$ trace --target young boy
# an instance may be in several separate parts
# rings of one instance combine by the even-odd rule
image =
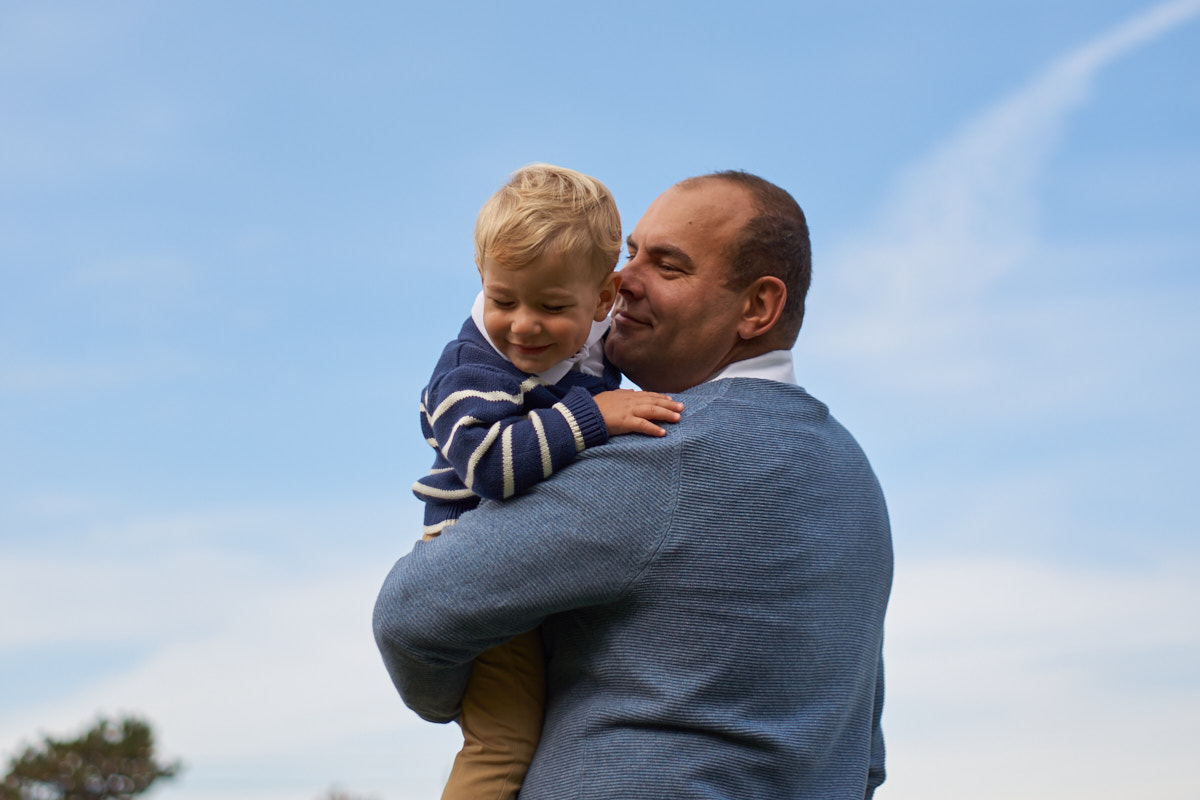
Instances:
[[[504,500],[527,489],[569,463],[580,452],[621,433],[666,434],[656,422],[676,422],[683,405],[662,394],[619,390],[620,373],[603,359],[603,339],[620,278],[614,271],[621,245],[620,219],[610,192],[596,179],[564,168],[539,163],[520,170],[482,207],[475,228],[475,258],[483,289],[457,339],[446,346],[422,399],[422,429],[437,453],[432,471],[414,485],[414,492],[426,502],[424,540],[442,534],[483,499]],[[459,719],[465,742],[454,763],[442,800],[515,798],[540,737],[544,700],[544,668],[539,633],[532,631],[481,655],[474,663]]]

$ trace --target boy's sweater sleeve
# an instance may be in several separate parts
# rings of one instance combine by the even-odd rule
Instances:
[[[573,460],[581,450],[607,442],[608,432],[598,407],[587,389],[577,386],[568,388],[548,385],[535,376],[520,377],[485,365],[471,364],[449,370],[427,388],[422,404],[423,426],[431,435],[431,443],[453,468],[467,489],[485,499],[505,499],[532,486]],[[533,396],[538,395],[537,407],[529,408]]]

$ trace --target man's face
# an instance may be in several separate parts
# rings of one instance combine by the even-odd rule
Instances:
[[[607,356],[635,383],[646,390],[677,392],[704,382],[730,363],[739,338],[737,328],[742,312],[743,295],[724,286],[730,248],[754,213],[750,196],[744,188],[721,180],[708,180],[692,188],[671,187],[651,204],[627,240],[628,260],[620,271],[621,281],[606,347]]]
[[[513,269],[485,257],[480,271],[484,296],[483,326],[497,349],[522,371],[536,374],[575,354],[586,342],[593,322],[604,319],[612,302],[615,277],[611,274],[602,280],[595,279],[586,260],[548,254],[544,254],[527,265]]]

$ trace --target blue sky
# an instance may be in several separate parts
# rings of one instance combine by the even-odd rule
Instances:
[[[876,465],[892,511],[898,570],[887,632],[889,799],[1186,796],[1200,736],[1200,516],[1193,501],[1200,282],[1200,0],[929,3],[614,3],[582,9],[566,4],[15,3],[0,4],[0,551],[0,753],[42,732],[73,733],[100,712],[140,711],[155,723],[163,750],[188,762],[182,778],[156,794],[177,800],[310,799],[333,785],[384,800],[434,797],[456,747],[455,730],[421,723],[395,699],[369,637],[370,606],[383,575],[416,538],[421,512],[407,487],[429,464],[417,427],[416,399],[442,343],[458,329],[476,289],[470,233],[478,206],[519,165],[545,160],[596,174],[615,192],[628,231],[654,196],[679,178],[724,167],[754,170],[792,191],[811,219],[815,263],[809,315],[794,354],[799,380],[853,430]]]

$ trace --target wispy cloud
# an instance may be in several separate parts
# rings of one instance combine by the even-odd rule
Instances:
[[[981,441],[981,418],[1010,433],[1057,420],[1057,436],[1084,427],[1084,447],[1057,446],[953,473],[944,465],[925,470],[902,452],[891,487],[900,556],[888,632],[889,700],[884,722],[890,741],[891,782],[885,792],[895,800],[957,798],[965,785],[983,799],[1186,795],[1186,765],[1200,733],[1193,719],[1200,706],[1200,627],[1188,612],[1200,602],[1200,565],[1187,542],[1189,511],[1162,518],[1127,508],[1141,502],[1171,506],[1162,472],[1180,468],[1161,447],[1149,462],[1140,446],[1112,440],[1117,428],[1096,422],[1130,415],[1127,400],[1112,390],[1133,383],[1151,391],[1140,394],[1138,413],[1167,406],[1184,414],[1177,392],[1161,391],[1162,380],[1181,381],[1177,365],[1194,359],[1198,343],[1190,298],[1162,290],[1087,286],[1087,271],[1070,264],[1060,293],[1004,289],[1064,265],[1069,253],[1040,241],[1038,183],[1074,112],[1086,102],[1102,69],[1200,15],[1200,1],[1162,3],[1069,52],[1010,97],[983,112],[902,175],[876,223],[839,249],[825,270],[836,313],[814,328],[813,354],[864,367],[892,390],[890,401],[916,396],[933,407],[940,431],[957,418]],[[936,558],[911,555],[921,531],[930,550],[974,555]],[[1121,542],[1141,549],[1137,563],[1114,563],[1102,553],[1123,552]],[[1078,261],[1113,256],[1082,245]],[[1067,549],[1081,554],[1069,567],[1053,563]]]
[[[6,189],[43,192],[99,175],[123,174],[163,162],[166,152],[165,143],[177,138],[186,127],[176,100],[165,92],[138,91],[142,84],[110,83],[105,67],[120,59],[147,12],[131,4],[105,9],[104,14],[83,8],[40,4],[36,6],[5,5],[0,11],[0,83],[4,88],[5,112],[0,118],[0,172]]]
[[[832,276],[827,290],[838,314],[827,323],[815,322],[811,348],[830,357],[866,359],[883,364],[897,354],[918,354],[904,368],[918,367],[913,381],[924,382],[934,375],[961,383],[979,383],[992,376],[978,358],[980,349],[990,347],[997,331],[981,324],[982,301],[990,288],[1036,257],[1038,229],[1036,183],[1072,112],[1085,102],[1100,71],[1125,55],[1200,15],[1198,0],[1179,0],[1155,7],[1075,49],[1033,78],[1024,88],[980,114],[926,158],[912,165],[899,179],[877,223],[837,249],[827,260],[823,273]]]
[[[74,63],[72,59],[85,58],[94,54],[96,42],[108,39],[120,25],[121,12],[101,13],[85,9],[62,7],[54,8],[42,3],[37,6],[6,6],[0,10],[0,75],[26,75],[30,69],[51,69]]]
[[[1179,365],[1194,361],[1198,345],[1192,297],[1162,289],[1095,286],[1076,263],[1055,293],[1013,289],[1064,264],[1064,244],[1040,241],[1039,181],[1074,112],[1087,101],[1100,73],[1127,55],[1200,16],[1200,1],[1186,0],[1158,5],[1068,52],[1014,94],[986,110],[901,175],[878,219],[824,260],[823,311],[815,305],[808,354],[870,374],[892,409],[915,397],[934,421],[920,445],[943,454],[1005,437],[1033,444],[1017,457],[1017,447],[995,446],[991,463],[924,465],[914,447],[881,459],[896,475],[889,487],[899,555],[888,633],[889,697],[884,726],[890,738],[891,781],[884,791],[895,800],[959,797],[967,785],[981,799],[1185,795],[1200,706],[1200,627],[1189,612],[1200,603],[1200,566],[1189,538],[1194,512],[1179,509],[1169,477],[1192,452],[1173,442],[1144,453],[1153,420],[1136,429],[1135,443],[1113,441],[1120,424],[1167,407],[1185,419]],[[1140,549],[1137,563],[1113,563],[1121,542]],[[1194,440],[1195,425],[1171,423],[1176,442]],[[1080,554],[1069,567],[1054,563],[1066,551]],[[970,556],[929,558],[932,548]],[[1082,243],[1079,253],[1114,259]],[[971,442],[954,441],[956,430],[970,430]],[[1150,506],[1172,507],[1176,513],[1155,516]],[[1129,385],[1145,390],[1129,405]],[[1037,428],[1055,431],[1035,444]]]
[[[71,272],[68,280],[70,284],[77,287],[117,286],[125,290],[159,287],[174,287],[188,282],[194,275],[194,269],[181,258],[170,254],[154,254],[106,260],[81,266]]]
[[[0,330],[0,395],[114,389],[171,377],[193,370],[195,366],[185,363],[177,350],[168,356],[159,347],[153,356],[132,357],[128,345],[117,353],[114,331],[136,330],[139,346],[153,340],[146,330],[160,330],[172,320],[195,310],[197,292],[197,269],[185,259],[167,252],[88,260],[64,270],[62,275],[42,276],[46,283],[40,301],[51,310],[43,316],[23,317],[18,313],[9,327],[18,334]],[[102,348],[89,360],[78,352],[91,346]],[[47,354],[57,338],[57,348],[67,354]],[[60,334],[65,327],[76,331],[72,338]],[[44,352],[30,352],[35,346]]]
[[[0,394],[7,393],[19,394],[55,391],[109,388],[135,382],[145,376],[145,371],[125,366],[88,364],[46,363],[7,364],[0,368]]]

